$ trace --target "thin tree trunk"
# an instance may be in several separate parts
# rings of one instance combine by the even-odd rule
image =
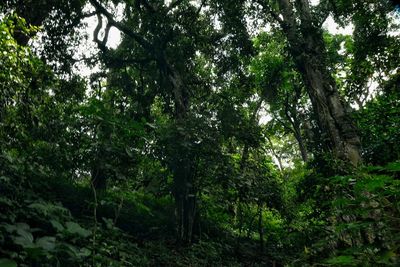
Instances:
[[[301,133],[300,124],[300,122],[298,118],[295,114],[292,114],[297,111],[295,111],[291,114],[287,108],[286,107],[285,114],[288,121],[289,121],[293,128],[292,131],[296,140],[297,140],[299,147],[299,148],[301,155],[303,161],[306,162],[308,161],[308,154],[307,149],[305,145],[303,137]]]
[[[264,231],[263,227],[262,212],[262,204],[260,203],[258,203],[258,228],[260,243],[260,251],[263,252],[264,252],[265,247],[264,242]]]
[[[278,154],[275,149],[271,139],[270,140],[269,136],[266,136],[267,139],[270,145],[270,149],[273,156],[277,159],[278,163],[279,170],[282,172],[283,170],[283,165],[281,156],[279,155]]]

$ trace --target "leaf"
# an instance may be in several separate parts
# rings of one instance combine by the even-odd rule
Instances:
[[[337,265],[356,265],[356,263],[354,257],[349,255],[341,255],[343,256],[339,256],[328,259],[326,262],[330,264]]]
[[[55,220],[50,220],[50,222],[55,229],[60,232],[64,230],[65,229],[61,223]]]
[[[55,237],[45,236],[46,237],[42,237],[36,240],[36,245],[39,247],[43,248],[45,250],[50,251],[54,250],[55,246],[55,241],[56,241]]]
[[[154,124],[150,123],[147,123],[145,124],[151,128],[155,129],[158,127]]]
[[[82,258],[87,257],[90,255],[91,255],[91,251],[88,249],[84,247],[85,248],[80,249],[79,254],[78,252],[79,257],[84,257]]]
[[[7,232],[10,233],[14,232],[17,228],[15,225],[9,224],[6,224],[2,225]]]
[[[371,192],[375,191],[379,189],[383,189],[385,185],[389,180],[390,182],[391,177],[383,175],[375,175],[372,179],[365,181],[365,184],[359,189],[363,190],[365,189]]]
[[[0,267],[17,267],[17,263],[15,261],[8,259],[3,258],[1,259],[0,260]]]
[[[48,206],[41,204],[43,203],[38,203],[36,202],[34,203],[33,203],[27,206],[30,208],[35,209],[40,212],[44,214],[46,217],[48,213]]]
[[[24,223],[17,223],[16,225],[17,229],[27,230],[31,228],[30,227],[28,224]]]
[[[33,236],[29,230],[30,229],[29,225],[28,225],[24,223],[19,223],[17,224],[16,225],[16,231],[19,236],[12,238],[14,239],[14,243],[20,245],[25,248],[28,248],[33,246],[33,240],[34,240]]]
[[[71,233],[72,234],[77,234],[83,237],[88,237],[91,233],[91,232],[83,228],[78,224],[74,222],[66,222],[67,232]]]
[[[30,248],[34,247],[33,240],[33,238],[31,234],[29,233],[31,235],[18,236],[13,238],[15,244],[22,246],[24,248]]]
[[[398,162],[394,162],[387,164],[387,166],[385,168],[390,171],[397,172],[399,172],[400,170],[400,163]]]
[[[134,154],[127,148],[125,148],[125,150],[128,156],[132,158],[134,158]]]

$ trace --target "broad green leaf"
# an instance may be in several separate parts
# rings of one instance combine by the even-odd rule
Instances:
[[[28,224],[24,223],[17,223],[16,225],[17,229],[27,230],[31,228],[30,227]]]
[[[24,223],[20,223],[16,224],[16,231],[19,236],[15,237],[14,238],[14,242],[24,247],[32,247],[34,238],[33,239],[33,235],[31,234],[29,225],[28,225]]]
[[[74,222],[66,222],[67,233],[68,232],[72,234],[77,234],[83,237],[88,237],[91,233],[91,232],[83,228],[78,224]]]
[[[44,236],[46,237],[42,237],[36,240],[36,245],[39,247],[43,248],[45,250],[49,251],[54,250],[55,246],[55,241],[56,241],[55,237],[54,237]]]
[[[12,238],[14,239],[14,243],[21,246],[25,248],[30,248],[34,247],[33,240],[33,236],[29,233],[22,235]]]
[[[88,249],[84,247],[85,248],[80,249],[79,253],[77,254],[81,257],[88,257],[91,253],[92,252]]]
[[[42,204],[43,203],[33,203],[27,206],[30,208],[35,209],[41,212],[45,215],[47,215],[48,211],[48,207],[47,206]]]
[[[11,233],[17,230],[17,227],[15,225],[9,224],[4,224],[4,228],[7,232]]]
[[[55,229],[60,232],[64,230],[65,229],[63,225],[59,222],[55,220],[50,220],[50,222]]]
[[[64,250],[72,257],[79,257],[79,251],[78,251],[77,247],[74,246],[70,244],[65,243],[62,245],[66,248]]]

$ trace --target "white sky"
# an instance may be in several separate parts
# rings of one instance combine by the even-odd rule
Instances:
[[[78,54],[82,54],[84,55],[88,53],[87,49],[95,51],[96,46],[92,40],[93,38],[93,32],[97,24],[97,17],[93,16],[84,20],[89,26],[80,30],[84,33],[88,33],[89,37],[86,43],[81,45],[78,50]],[[353,31],[353,25],[349,25],[344,28],[339,27],[338,24],[336,24],[330,15],[323,25],[323,27],[333,34],[344,34],[351,35]],[[121,33],[116,28],[112,27],[110,31],[107,46],[111,48],[116,48],[121,41]],[[117,13],[122,15],[122,6],[117,7]],[[311,0],[311,4],[313,5],[317,4],[320,0]],[[172,0],[166,0],[166,2],[170,2]],[[86,47],[83,50],[82,47]],[[86,73],[86,69],[84,72]]]

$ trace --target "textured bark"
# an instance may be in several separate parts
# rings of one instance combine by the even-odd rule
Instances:
[[[346,112],[345,104],[341,101],[336,84],[329,71],[325,53],[326,51],[325,45],[323,40],[322,31],[313,20],[309,5],[307,0],[299,0],[295,1],[297,20],[293,11],[294,7],[289,0],[278,0],[280,10],[283,20],[280,22],[288,41],[290,52],[298,69],[301,74],[304,81],[321,131],[325,149],[332,152],[337,158],[348,161],[354,165],[358,165],[361,161],[360,148],[360,140],[355,128],[349,116]]]

